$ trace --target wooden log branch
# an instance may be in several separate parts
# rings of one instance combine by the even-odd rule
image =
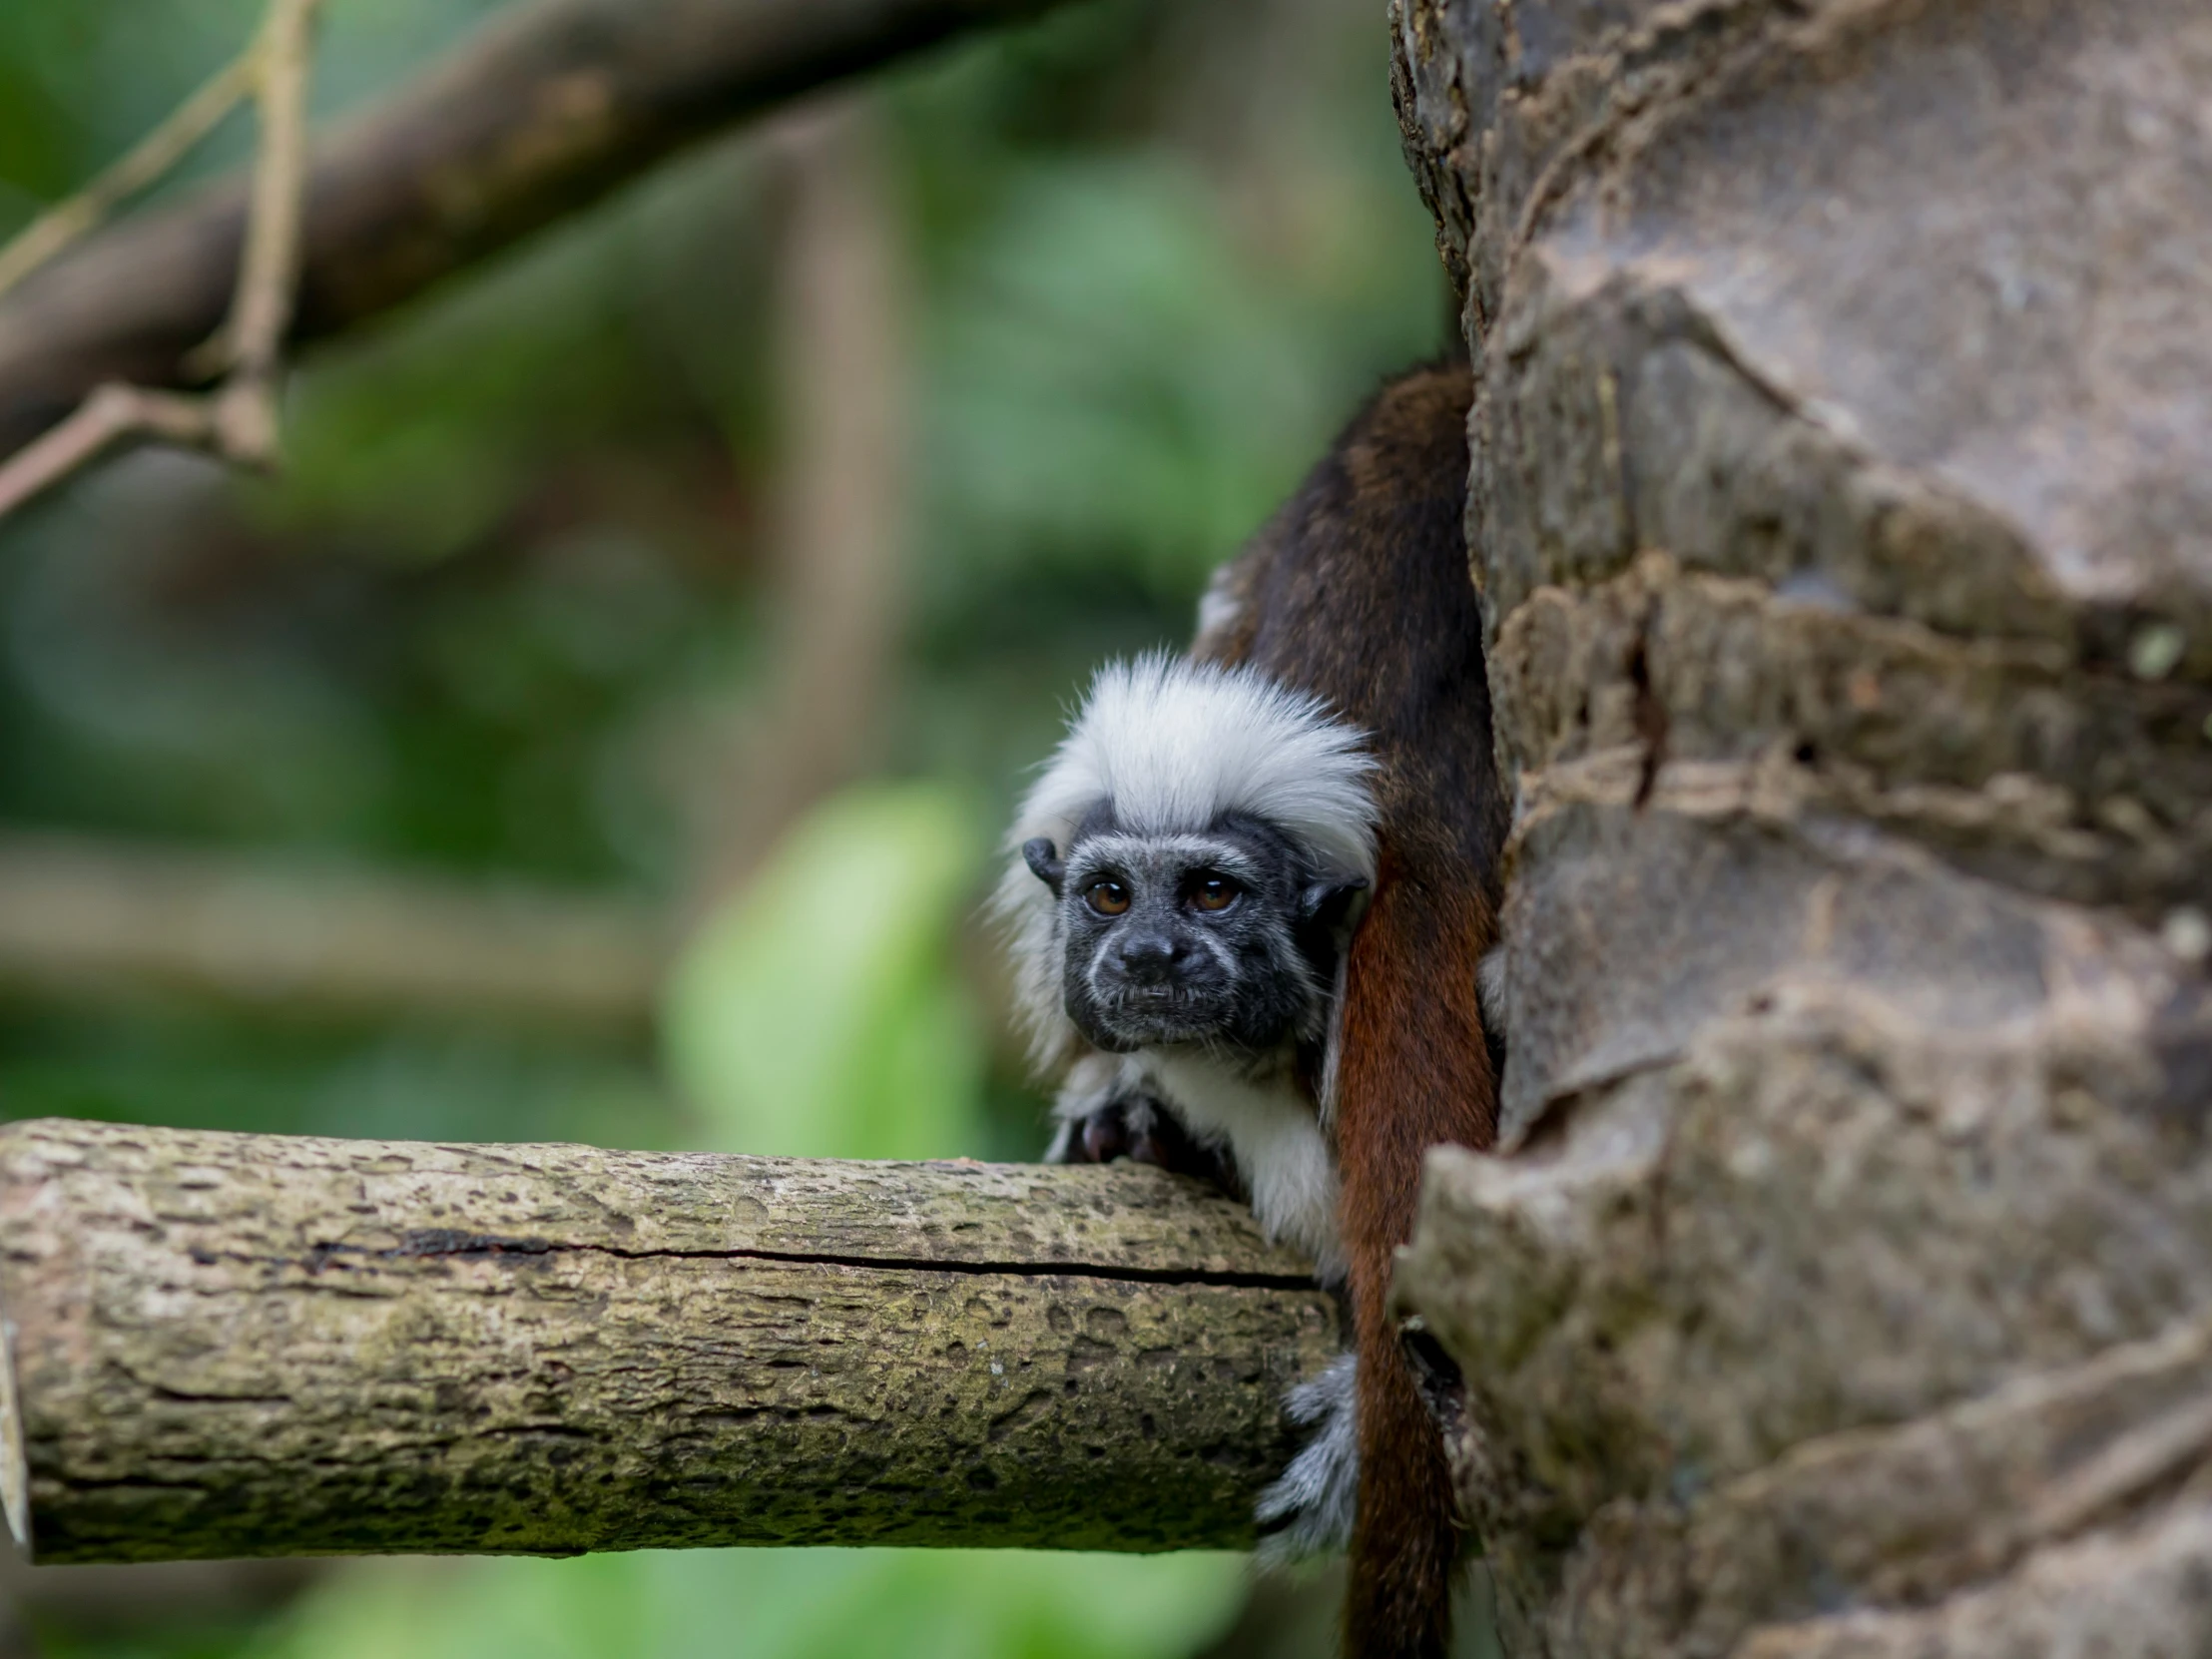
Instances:
[[[1337,1313],[1297,1258],[1266,1244],[1240,1206],[1152,1169],[816,1162],[537,1146],[469,1147],[178,1132],[50,1120],[0,1128],[0,1304],[8,1353],[0,1374],[0,1491],[14,1535],[45,1562],[404,1551],[550,1553],[657,1546],[828,1543],[1011,1545],[1138,1550],[1248,1545],[1254,1495],[1296,1447],[1279,1396],[1337,1350]]]
[[[314,149],[306,189],[294,339],[321,337],[392,308],[440,279],[594,201],[695,140],[821,86],[888,63],[964,32],[1045,11],[1055,0],[539,0],[502,11],[475,39]],[[236,281],[249,196],[245,180],[214,186],[175,207],[126,218],[33,274],[0,304],[0,454],[20,447],[110,381],[158,388],[185,383],[188,354],[221,324]]]

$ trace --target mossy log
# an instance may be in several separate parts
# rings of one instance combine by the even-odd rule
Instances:
[[[0,1128],[0,1309],[6,1320],[4,1498],[13,1534],[42,1562],[405,1551],[534,1553],[727,1544],[961,1544],[1141,1550],[1248,1545],[1254,1495],[1296,1447],[1280,1396],[1339,1348],[1338,1312],[1298,1258],[1266,1243],[1241,1207],[1153,1169],[834,1162],[621,1152],[557,1145],[455,1146],[170,1131],[48,1120]]]

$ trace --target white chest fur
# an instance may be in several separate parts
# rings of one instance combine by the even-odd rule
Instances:
[[[1198,1135],[1226,1139],[1251,1195],[1254,1214],[1268,1233],[1312,1252],[1322,1280],[1339,1284],[1347,1271],[1337,1220],[1338,1176],[1314,1106],[1289,1073],[1254,1079],[1201,1054],[1176,1050],[1154,1050],[1137,1057],[1151,1085]]]

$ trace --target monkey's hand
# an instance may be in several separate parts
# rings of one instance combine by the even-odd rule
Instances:
[[[1135,1162],[1156,1165],[1174,1172],[1197,1176],[1236,1191],[1225,1156],[1191,1137],[1171,1111],[1144,1096],[1113,1100],[1066,1126],[1055,1143],[1053,1162],[1104,1163],[1125,1157]]]
[[[1286,1412],[1295,1423],[1312,1430],[1311,1437],[1280,1477],[1263,1492],[1255,1513],[1262,1532],[1257,1556],[1263,1568],[1280,1568],[1314,1556],[1342,1551],[1350,1542],[1357,1505],[1359,1457],[1356,1411],[1356,1356],[1347,1352],[1318,1376],[1292,1389],[1286,1399]]]
[[[1093,1055],[1077,1063],[1053,1108],[1058,1127],[1044,1161],[1056,1163],[1108,1163],[1123,1158],[1206,1179],[1240,1200],[1245,1196],[1227,1151],[1194,1139],[1173,1111],[1146,1090],[1128,1085],[1109,1056]]]

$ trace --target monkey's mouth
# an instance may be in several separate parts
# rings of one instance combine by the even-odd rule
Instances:
[[[1098,1010],[1119,1036],[1135,1045],[1194,1040],[1223,1030],[1230,1010],[1221,995],[1213,989],[1174,984],[1156,985],[1129,985],[1117,987]]]

